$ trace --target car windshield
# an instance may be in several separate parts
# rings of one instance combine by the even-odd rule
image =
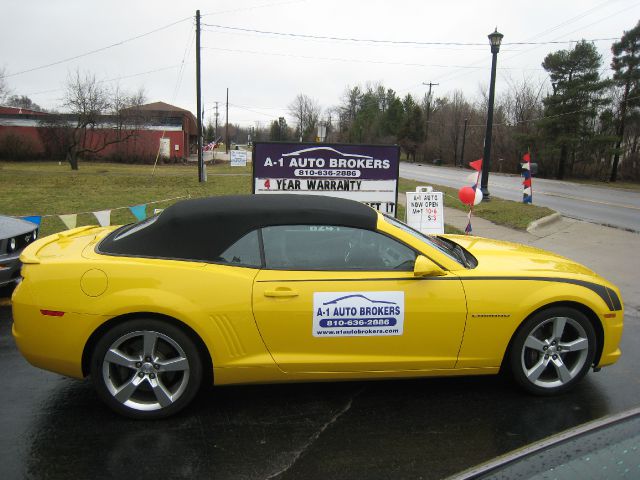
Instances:
[[[435,248],[453,260],[468,268],[474,268],[478,263],[471,254],[458,244],[446,238],[433,235],[426,235],[393,217],[384,214],[385,220],[392,225]]]

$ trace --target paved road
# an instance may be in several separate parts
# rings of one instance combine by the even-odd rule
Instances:
[[[496,377],[277,385],[215,388],[202,394],[183,414],[165,421],[139,422],[118,417],[101,405],[88,382],[72,380],[31,367],[19,354],[10,335],[10,308],[0,306],[0,479],[138,478],[288,479],[438,479],[555,433],[639,405],[640,389],[636,366],[640,363],[640,320],[628,316],[622,346],[625,353],[619,363],[587,378],[570,394],[553,398],[530,397],[515,390],[506,380]]]
[[[534,178],[534,204],[542,206],[546,206],[568,217],[629,230],[640,232],[640,191],[635,191],[594,186],[554,180]],[[401,177],[423,181],[427,184],[437,184],[457,188],[469,184],[467,177],[473,171],[446,167],[438,167],[402,162],[400,168]],[[492,196],[521,202],[522,196],[521,177],[491,173],[489,180],[489,190]]]

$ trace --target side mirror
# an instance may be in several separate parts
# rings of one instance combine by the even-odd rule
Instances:
[[[445,275],[445,271],[443,270],[437,265],[426,257],[422,255],[418,255],[415,261],[414,268],[414,276],[418,277],[421,276],[441,276]]]

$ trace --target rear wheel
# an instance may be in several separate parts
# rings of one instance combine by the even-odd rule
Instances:
[[[117,325],[108,331],[97,343],[91,359],[91,374],[93,383],[98,394],[105,403],[115,411],[128,417],[141,419],[162,418],[175,414],[191,402],[199,390],[202,380],[202,361],[197,348],[189,336],[179,328],[169,323],[153,319],[135,319]]]
[[[563,307],[553,307],[537,313],[528,319],[516,334],[509,353],[509,365],[515,381],[528,392],[541,395],[551,395],[564,392],[573,387],[587,372],[594,360],[596,348],[596,338],[593,326],[584,314],[571,308]]]

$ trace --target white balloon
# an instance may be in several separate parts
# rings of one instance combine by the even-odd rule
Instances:
[[[478,186],[475,191],[474,205],[477,205],[481,203],[483,199],[483,194],[480,188]]]

